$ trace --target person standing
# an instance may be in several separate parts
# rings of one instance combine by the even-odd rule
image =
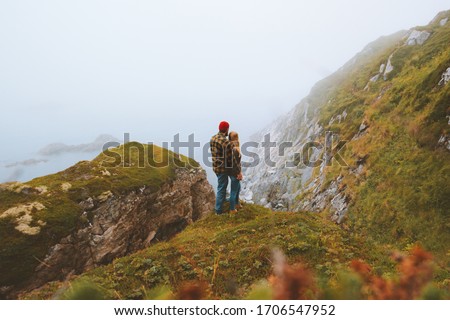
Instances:
[[[222,214],[222,209],[226,196],[226,192],[228,184],[229,175],[229,171],[232,167],[233,159],[232,143],[228,139],[229,127],[229,123],[223,120],[219,125],[219,132],[212,137],[210,141],[210,146],[212,157],[213,170],[218,178],[218,182],[215,206],[215,213],[218,215]]]
[[[229,139],[231,143],[232,147],[232,155],[233,159],[232,163],[232,167],[230,170],[231,189],[230,194],[230,213],[235,214],[241,207],[239,200],[239,195],[241,187],[240,181],[243,179],[241,168],[241,157],[239,137],[237,132],[233,131],[229,133]]]

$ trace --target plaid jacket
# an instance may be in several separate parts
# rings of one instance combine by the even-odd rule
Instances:
[[[211,154],[212,154],[213,169],[216,174],[225,173],[231,175],[236,175],[240,173],[241,169],[240,161],[240,157],[239,153],[233,151],[233,146],[224,133],[219,132],[211,138],[210,143]]]

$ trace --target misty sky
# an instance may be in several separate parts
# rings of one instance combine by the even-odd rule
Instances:
[[[348,0],[272,1],[254,0],[201,1],[97,0],[50,1],[38,0],[0,0],[0,164],[33,158],[34,153],[47,144],[57,142],[76,144],[93,141],[102,132],[122,139],[124,132],[130,132],[131,138],[144,142],[169,140],[178,132],[185,136],[193,132],[204,143],[216,131],[219,120],[227,119],[244,139],[290,109],[308,93],[314,83],[336,70],[366,45],[380,36],[427,23],[440,11],[450,9],[448,1],[441,0],[375,1]]]

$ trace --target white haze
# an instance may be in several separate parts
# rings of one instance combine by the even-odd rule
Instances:
[[[66,155],[44,162],[36,152],[46,145],[57,142],[75,145],[92,142],[99,134],[108,133],[122,140],[125,132],[131,133],[131,140],[160,142],[170,140],[178,132],[183,139],[192,132],[204,144],[216,131],[219,120],[228,120],[244,139],[290,109],[306,95],[314,83],[336,70],[366,45],[380,36],[427,23],[440,11],[448,9],[448,0],[368,1],[353,0],[267,1],[259,0],[195,1],[103,0],[52,1],[46,0],[1,0],[0,5],[0,181],[11,179],[24,180],[59,170],[93,154],[78,154]],[[4,167],[29,159],[39,160],[32,165]]]

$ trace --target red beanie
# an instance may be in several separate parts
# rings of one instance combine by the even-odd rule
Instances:
[[[221,121],[223,122],[220,122],[219,127],[219,131],[222,132],[226,132],[227,130],[228,128],[229,130],[229,123],[225,121]]]

